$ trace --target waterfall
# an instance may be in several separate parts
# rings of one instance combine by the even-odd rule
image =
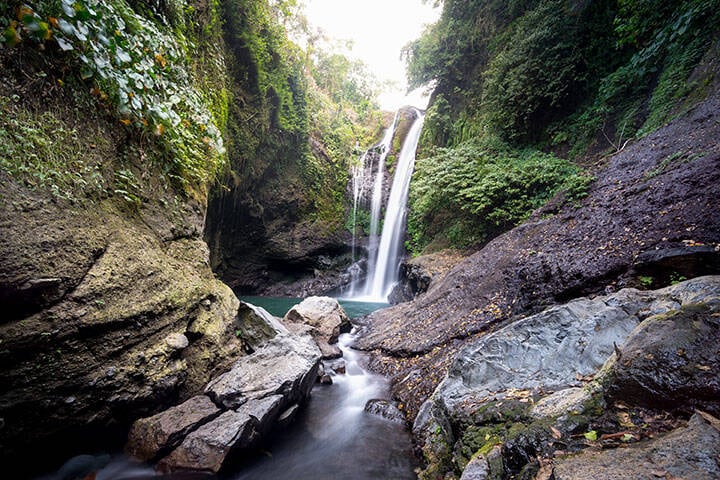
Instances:
[[[404,142],[399,156],[383,223],[382,233],[375,258],[371,256],[368,261],[368,274],[363,294],[363,298],[369,301],[386,301],[394,284],[397,283],[399,262],[402,249],[402,241],[405,231],[406,209],[410,182],[414,167],[416,151],[423,123],[424,117],[420,112],[416,110],[418,116],[412,125]],[[375,184],[382,181],[380,169],[379,165]],[[375,207],[375,190],[373,196],[373,210]],[[384,163],[384,154],[381,162]],[[378,218],[380,208],[378,206]]]
[[[352,261],[356,262],[356,241],[357,219],[357,210],[359,201],[362,199],[364,191],[365,163],[367,155],[367,151],[361,155],[358,161],[358,164],[352,166],[352,184],[353,196],[352,219]]]
[[[375,265],[376,260],[378,253],[379,239],[379,228],[381,213],[385,162],[390,151],[398,120],[399,112],[396,112],[392,123],[386,130],[383,138],[379,144],[374,148],[378,150],[378,155],[374,156],[377,160],[371,200],[371,206],[370,229],[368,242],[368,269],[372,269]],[[368,276],[372,276],[372,270],[368,270]]]

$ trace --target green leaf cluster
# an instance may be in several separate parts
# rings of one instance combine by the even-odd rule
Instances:
[[[48,33],[34,38],[46,51],[56,45],[55,55],[60,56],[63,51],[79,64],[80,76],[94,84],[93,93],[113,110],[122,124],[154,135],[166,161],[165,169],[168,175],[190,189],[203,187],[225,161],[225,149],[220,128],[225,120],[216,117],[208,107],[202,92],[194,86],[195,80],[187,53],[196,47],[178,30],[173,30],[137,13],[123,0],[60,0],[56,1],[40,1],[19,7],[18,15],[22,17],[24,31],[37,30],[37,26],[48,25]],[[174,1],[175,11],[179,10],[179,3]]]
[[[584,195],[592,179],[581,174],[578,168],[566,160],[530,148],[518,150],[493,135],[460,144],[454,148],[439,148],[431,155],[417,161],[410,194],[411,213],[409,221],[412,252],[419,252],[437,237],[447,238],[452,246],[464,246],[483,241],[521,222],[548,200],[560,189],[566,189],[574,200]]]

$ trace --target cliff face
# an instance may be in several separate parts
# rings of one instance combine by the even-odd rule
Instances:
[[[63,199],[42,188],[33,187],[32,179],[20,179],[5,172],[0,174],[0,228],[3,240],[0,246],[0,294],[4,310],[0,324],[0,440],[3,462],[11,468],[39,450],[49,453],[42,462],[32,463],[36,466],[85,447],[97,448],[99,440],[115,442],[134,418],[185,398],[201,389],[212,374],[227,368],[234,357],[242,354],[234,323],[238,302],[228,287],[213,277],[206,244],[202,240],[204,204],[186,198],[142,163],[142,154],[129,159],[123,155],[139,145],[114,132],[118,128],[101,113],[69,118],[66,109],[53,102],[32,105],[33,113],[44,115],[78,135],[78,147],[86,156],[75,160],[90,163],[98,152],[104,167],[121,165],[136,173],[144,198],[139,208],[116,196],[76,197]],[[15,113],[27,112],[26,105],[16,106]]]

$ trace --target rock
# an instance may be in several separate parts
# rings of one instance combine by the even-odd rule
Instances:
[[[189,340],[184,334],[180,333],[172,333],[165,338],[165,343],[171,348],[175,350],[181,350],[186,348],[189,344]]]
[[[689,411],[698,408],[720,416],[720,326],[720,295],[713,303],[689,304],[678,310],[648,318],[635,329],[623,347],[620,359],[614,362],[603,382],[606,386],[609,398],[630,404]]]
[[[419,256],[408,260],[400,264],[400,279],[397,285],[393,289],[389,297],[390,304],[396,304],[412,300],[429,289],[431,282],[440,278],[463,259],[464,255],[458,251],[449,249],[433,253]]]
[[[484,337],[462,349],[458,354],[449,370],[447,377],[438,387],[432,398],[441,398],[444,405],[451,410],[460,402],[477,401],[492,394],[513,389],[539,389],[551,391],[575,385],[580,377],[594,374],[614,351],[614,344],[622,344],[625,338],[640,321],[621,308],[608,305],[604,296],[593,300],[580,299],[525,318]]]
[[[252,354],[237,361],[229,371],[219,376],[208,384],[205,391],[216,404],[235,409],[249,400],[254,400],[277,394],[283,395],[286,406],[304,399],[309,393],[316,378],[320,360],[320,351],[309,336],[298,337],[288,334],[279,334]]]
[[[204,471],[218,473],[234,451],[251,447],[271,429],[278,417],[283,399],[282,395],[273,395],[265,398],[249,401],[236,411],[229,410],[189,434],[173,452],[158,463],[158,470],[167,473],[187,470]]]
[[[326,374],[322,376],[321,376],[319,380],[321,384],[325,385],[329,385],[333,384],[332,376]]]
[[[328,344],[325,340],[321,339],[316,340],[317,345],[321,352],[322,359],[326,360],[335,359],[342,357],[342,352],[337,345],[332,345]]]
[[[378,416],[395,423],[404,424],[408,421],[398,407],[398,403],[382,399],[371,399],[365,405],[364,410],[369,413]]]
[[[284,429],[288,427],[296,418],[300,408],[299,404],[294,404],[281,413],[277,420],[276,425],[278,429]]]
[[[707,423],[698,415],[693,415],[686,428],[681,428],[667,434],[622,448],[598,451],[590,451],[564,459],[556,460],[554,474],[556,480],[593,480],[602,478],[608,480],[657,480],[657,478],[681,478],[685,480],[703,480],[720,477],[720,432]]]
[[[582,412],[592,396],[590,389],[577,387],[572,387],[558,391],[543,398],[533,405],[529,413],[531,417],[535,419],[550,418],[556,418],[570,414],[573,412]]]
[[[295,306],[286,313],[284,320],[288,322],[307,324],[314,328],[314,337],[321,339],[330,344],[336,343],[340,334],[344,332],[349,332],[351,328],[350,320],[340,305],[335,299],[328,297],[308,297],[299,304]]]
[[[485,455],[480,454],[473,457],[463,470],[460,480],[488,480],[489,466]]]
[[[127,453],[142,461],[148,461],[168,452],[177,446],[189,432],[218,416],[221,412],[213,402],[204,394],[193,397],[179,405],[171,408],[151,417],[140,419],[134,423],[128,436],[128,441],[125,449]]]
[[[243,352],[235,321],[238,302],[232,291],[215,278],[207,262],[209,249],[202,239],[203,212],[199,205],[148,172],[156,190],[142,190],[143,204],[134,215],[128,215],[127,203],[117,197],[70,203],[39,191],[30,191],[7,176],[0,177],[0,239],[0,296],[5,314],[0,322],[0,416],[6,420],[0,435],[0,461],[11,470],[16,465],[46,468],[81,451],[111,448],[107,425],[127,430],[136,418],[148,416],[199,393],[215,372],[226,370]],[[109,166],[127,145],[113,144],[106,153]],[[108,132],[115,138],[116,126],[107,124]],[[37,451],[47,452],[39,461]],[[96,127],[104,128],[102,119]]]
[[[240,336],[252,350],[261,347],[268,340],[281,333],[288,333],[287,329],[279,320],[264,309],[246,302],[240,302],[237,319],[238,319]]]

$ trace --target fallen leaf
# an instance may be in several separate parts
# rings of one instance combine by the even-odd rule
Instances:
[[[663,470],[652,470],[650,473],[656,477],[662,478],[663,476],[664,478],[667,473],[667,471]]]
[[[708,422],[709,424],[717,430],[720,431],[720,419],[717,418],[710,414],[706,412],[702,411],[696,409],[695,412]]]
[[[597,441],[597,433],[595,430],[591,430],[591,431],[584,433],[583,435],[587,440],[592,441]]]
[[[550,426],[550,431],[551,429],[553,438],[558,439],[558,440],[562,438],[562,433],[556,428],[552,426]]]

